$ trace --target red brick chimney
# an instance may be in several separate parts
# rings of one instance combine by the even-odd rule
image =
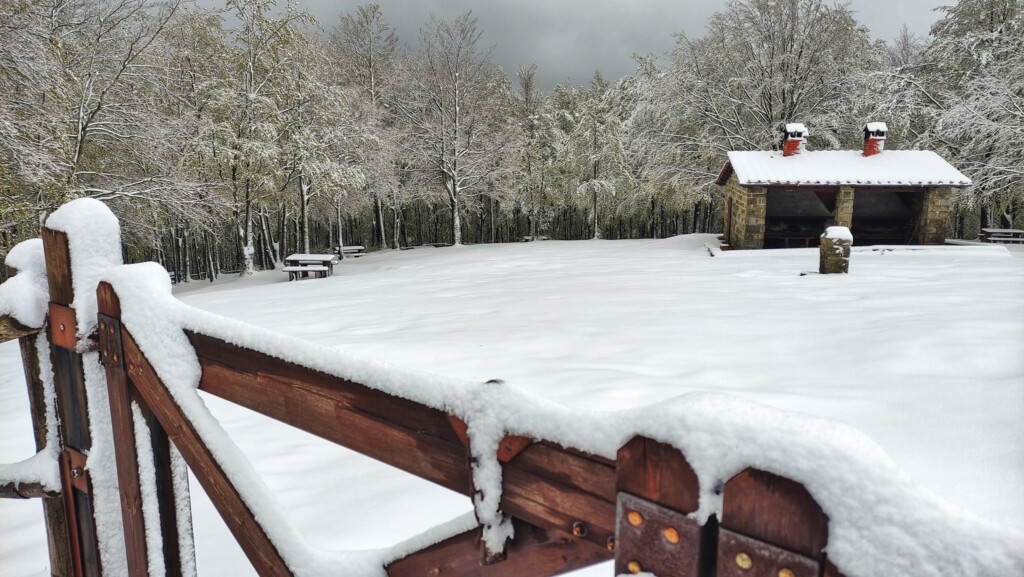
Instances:
[[[781,144],[784,158],[798,154],[803,151],[804,144],[808,133],[806,127],[801,123],[785,123],[779,126],[782,134],[782,140]]]
[[[867,157],[882,153],[884,149],[884,145],[887,132],[887,125],[882,122],[868,122],[864,128],[864,140],[863,155]]]

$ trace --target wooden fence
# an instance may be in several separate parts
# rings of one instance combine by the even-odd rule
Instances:
[[[645,572],[664,577],[840,577],[824,553],[828,540],[828,518],[802,485],[760,470],[745,469],[722,486],[722,514],[701,525],[687,515],[697,510],[699,490],[697,476],[679,449],[639,436],[622,445],[614,461],[541,438],[506,436],[497,447],[503,475],[500,509],[512,519],[516,535],[499,554],[482,554],[480,528],[465,532],[391,562],[385,569],[390,577],[486,576],[491,577],[545,577],[613,559],[616,575]],[[148,329],[123,324],[119,295],[108,283],[97,286],[98,318],[96,333],[81,341],[75,338],[70,257],[65,233],[48,230],[43,234],[51,302],[48,328],[60,419],[62,491],[59,498],[41,491],[19,496],[46,498],[53,576],[102,576],[86,460],[90,444],[81,354],[98,351],[105,369],[113,431],[129,575],[148,575],[147,523],[159,523],[166,575],[184,575],[191,536],[179,534],[183,512],[174,506],[177,490],[171,475],[171,444],[178,450],[260,575],[292,575],[286,560],[141,350],[132,334]],[[202,367],[200,389],[470,497],[475,493],[468,426],[459,418],[436,409],[199,333],[186,333]],[[21,338],[38,438],[41,414],[30,330],[7,323],[3,338]],[[153,456],[160,514],[143,515],[139,454]],[[133,402],[142,410],[152,447],[140,452],[133,422]]]

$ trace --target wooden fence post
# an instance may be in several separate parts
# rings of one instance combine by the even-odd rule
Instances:
[[[723,491],[723,506],[718,543],[717,570],[718,577],[743,577],[749,575],[783,575],[789,577],[840,577],[838,571],[826,559],[824,552],[828,539],[828,518],[803,485],[782,477],[749,467],[726,482]]]
[[[7,331],[0,329],[0,342],[6,341],[4,333],[21,334],[18,339],[26,381],[35,445],[38,452],[47,446],[48,426],[46,417],[47,409],[37,347],[38,331],[20,326],[9,326]],[[68,534],[65,503],[61,496],[43,498],[42,502],[44,521],[46,528],[51,577],[71,577],[72,573],[70,544]],[[18,271],[11,267],[7,267],[7,278],[13,277]]]
[[[150,436],[149,452],[153,455],[162,551],[166,577],[183,576],[181,536],[191,541],[191,535],[179,536],[172,470],[170,459],[170,445],[166,432],[155,418],[147,403],[141,396],[126,371],[120,319],[121,313],[119,300],[111,285],[101,282],[97,288],[98,318],[98,330],[101,360],[105,368],[112,425],[129,575],[144,575],[148,573],[148,559],[150,553],[146,539],[146,524],[143,512],[141,483],[139,475],[139,459],[133,405],[138,406]],[[189,553],[193,547],[185,547]]]
[[[85,455],[93,445],[90,433],[82,353],[78,352],[76,311],[70,306],[74,299],[71,262],[67,234],[44,227],[42,234],[50,298],[49,330],[57,407],[61,423],[60,436],[63,449],[60,459],[62,492],[66,509],[73,570],[76,577],[99,577],[102,573],[94,515],[94,502]]]
[[[615,550],[615,575],[647,572],[659,576],[688,577],[704,577],[713,575],[714,539],[716,528],[713,518],[702,526],[686,515],[697,510],[699,502],[699,483],[695,473],[680,451],[669,445],[637,436],[619,450],[617,458],[617,502]]]

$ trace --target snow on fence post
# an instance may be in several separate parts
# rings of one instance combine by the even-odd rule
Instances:
[[[122,336],[120,300],[110,284],[102,282],[97,286],[98,328],[101,358],[105,369],[108,391],[124,532],[127,565],[130,575],[160,574],[171,577],[195,574],[195,567],[186,479],[176,481],[176,474],[171,462],[171,446],[166,432],[136,388],[127,371]],[[146,484],[142,482],[140,467],[142,462],[152,462],[152,469],[146,466],[148,477]],[[159,525],[159,539],[154,531],[146,525]],[[147,430],[149,435],[138,435],[140,430]]]
[[[36,450],[42,452],[48,448],[50,433],[47,415],[49,401],[45,392],[46,386],[42,377],[40,354],[48,344],[45,334],[40,329],[26,326],[10,316],[6,315],[0,317],[0,343],[18,338],[28,393],[30,413]],[[64,500],[59,493],[55,495],[43,494],[42,506],[49,554],[50,572],[51,577],[71,577],[72,573],[70,545]],[[7,266],[7,278],[11,279],[20,272],[14,266]],[[19,496],[25,496],[24,484],[19,484],[16,489]],[[56,453],[56,447],[49,447]]]
[[[831,226],[821,235],[819,251],[820,253],[819,274],[848,273],[850,253],[853,239],[849,229],[844,226]]]
[[[99,543],[94,515],[96,507],[86,455],[92,447],[92,440],[88,410],[83,355],[78,349],[77,321],[75,311],[71,306],[74,300],[71,258],[67,234],[61,231],[44,228],[42,234],[50,298],[49,313],[49,330],[57,408],[60,419],[60,434],[62,450],[60,457],[61,484],[66,510],[75,576],[97,576],[102,574]]]

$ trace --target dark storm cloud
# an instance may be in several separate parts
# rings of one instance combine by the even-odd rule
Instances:
[[[586,84],[596,68],[610,80],[634,71],[631,55],[651,53],[662,55],[670,51],[675,42],[674,34],[683,33],[694,38],[702,35],[708,16],[725,7],[725,0],[520,0],[516,1],[426,0],[377,0],[386,18],[397,30],[403,42],[416,47],[419,29],[428,22],[432,13],[442,19],[451,19],[470,10],[479,18],[484,46],[493,46],[493,60],[511,74],[521,65],[538,64],[538,81],[547,89],[566,78],[576,84]],[[905,23],[916,34],[924,36],[939,15],[933,9],[954,0],[853,0],[850,4],[859,21],[866,25],[876,38],[892,39]],[[313,13],[328,31],[337,23],[339,15],[367,2],[354,0],[300,0],[300,5]]]

